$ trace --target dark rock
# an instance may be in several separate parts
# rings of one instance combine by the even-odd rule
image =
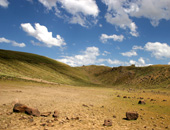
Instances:
[[[47,117],[51,115],[51,112],[44,112],[40,114],[42,115],[40,116]]]
[[[127,98],[127,96],[123,96],[123,98]]]
[[[147,103],[143,100],[141,100],[137,103],[140,104],[145,104]]]
[[[168,101],[164,99],[163,101]]]
[[[112,120],[110,119],[106,119],[108,120],[104,120],[104,122],[103,126],[112,126]]]
[[[116,115],[113,115],[113,118],[116,118]]]
[[[119,95],[117,95],[117,97],[122,97]]]
[[[137,120],[138,116],[138,113],[136,112],[126,112],[126,119],[129,120]]]
[[[81,105],[84,107],[88,107],[89,106],[85,104]]]
[[[32,108],[27,108],[25,111],[26,114],[31,115],[38,117],[40,116],[40,113],[38,109]]]
[[[13,108],[13,112],[23,112],[23,114],[28,107],[26,105],[18,103],[16,103]]]
[[[55,109],[53,116],[54,118],[58,118],[59,116],[59,112],[56,110]]]

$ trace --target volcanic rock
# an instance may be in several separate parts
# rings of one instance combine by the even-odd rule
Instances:
[[[103,126],[112,126],[112,120],[110,119],[106,119],[108,120],[104,120],[104,122]]]
[[[40,116],[40,113],[38,109],[32,108],[27,108],[25,111],[26,114],[31,115],[38,117]]]
[[[126,119],[129,120],[137,120],[138,116],[138,113],[136,112],[126,112]]]
[[[13,112],[23,112],[23,114],[28,107],[26,105],[18,103],[16,103],[13,108]]]

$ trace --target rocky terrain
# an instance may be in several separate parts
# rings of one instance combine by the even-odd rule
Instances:
[[[26,82],[19,82],[13,81],[7,82],[1,81],[0,88],[0,130],[57,130],[101,130],[157,130],[170,129],[170,91],[159,90],[141,89],[116,89],[110,88],[88,87],[60,86],[52,84],[51,85],[47,84]],[[16,103],[21,103],[27,106],[38,110],[41,114],[37,116],[23,112],[13,112],[13,108]],[[137,113],[135,120],[131,120],[131,115],[127,116],[127,112],[132,112]],[[146,102],[144,103],[139,103],[139,101]]]

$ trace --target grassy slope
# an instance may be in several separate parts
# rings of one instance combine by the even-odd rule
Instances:
[[[142,67],[136,67],[132,66],[124,67],[112,67],[114,68],[105,67],[99,66],[101,67],[93,66],[87,66],[83,68],[87,72],[95,77],[95,79],[101,82],[101,84],[110,85],[123,85],[131,87],[133,86],[138,87],[161,87],[170,88],[170,66],[168,65],[152,65],[154,66]]]
[[[114,67],[114,68],[103,66],[95,66],[95,65],[79,67],[71,67],[67,65],[57,61],[50,59],[46,57],[28,53],[18,52],[12,51],[0,50],[0,74],[1,78],[5,76],[5,77],[20,78],[27,77],[29,78],[40,79],[52,82],[71,85],[84,85],[88,86],[93,85],[112,86],[119,85],[128,87],[134,87],[132,86],[139,87],[163,87],[170,88],[170,65],[157,65],[145,67],[136,67],[132,66],[126,67]]]
[[[33,54],[20,52],[12,51],[0,50],[0,76],[3,77],[21,78],[26,77],[36,79],[40,79],[52,82],[65,84],[74,85],[89,85],[91,84],[89,81],[88,77],[84,74],[77,68],[73,68],[67,65],[57,61],[50,59],[46,57]]]

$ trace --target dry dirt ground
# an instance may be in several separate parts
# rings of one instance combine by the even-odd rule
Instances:
[[[110,88],[85,87],[63,86],[43,84],[18,82],[0,82],[0,130],[159,130],[170,129],[170,92],[161,90],[121,90]],[[54,112],[55,109],[59,112],[59,116],[56,121],[51,115],[48,117],[34,117],[27,115],[23,113],[12,113],[14,103],[21,102],[22,103],[30,107],[38,108],[40,112]],[[126,117],[125,115],[127,111],[136,111],[139,113],[139,117],[137,120],[131,121],[125,119]],[[112,119],[112,126],[103,126],[104,120],[107,119]],[[146,105],[138,105],[139,98],[144,98]],[[152,102],[151,99],[157,100]],[[127,96],[127,98],[123,98],[123,96]],[[121,97],[117,97],[118,94]]]

